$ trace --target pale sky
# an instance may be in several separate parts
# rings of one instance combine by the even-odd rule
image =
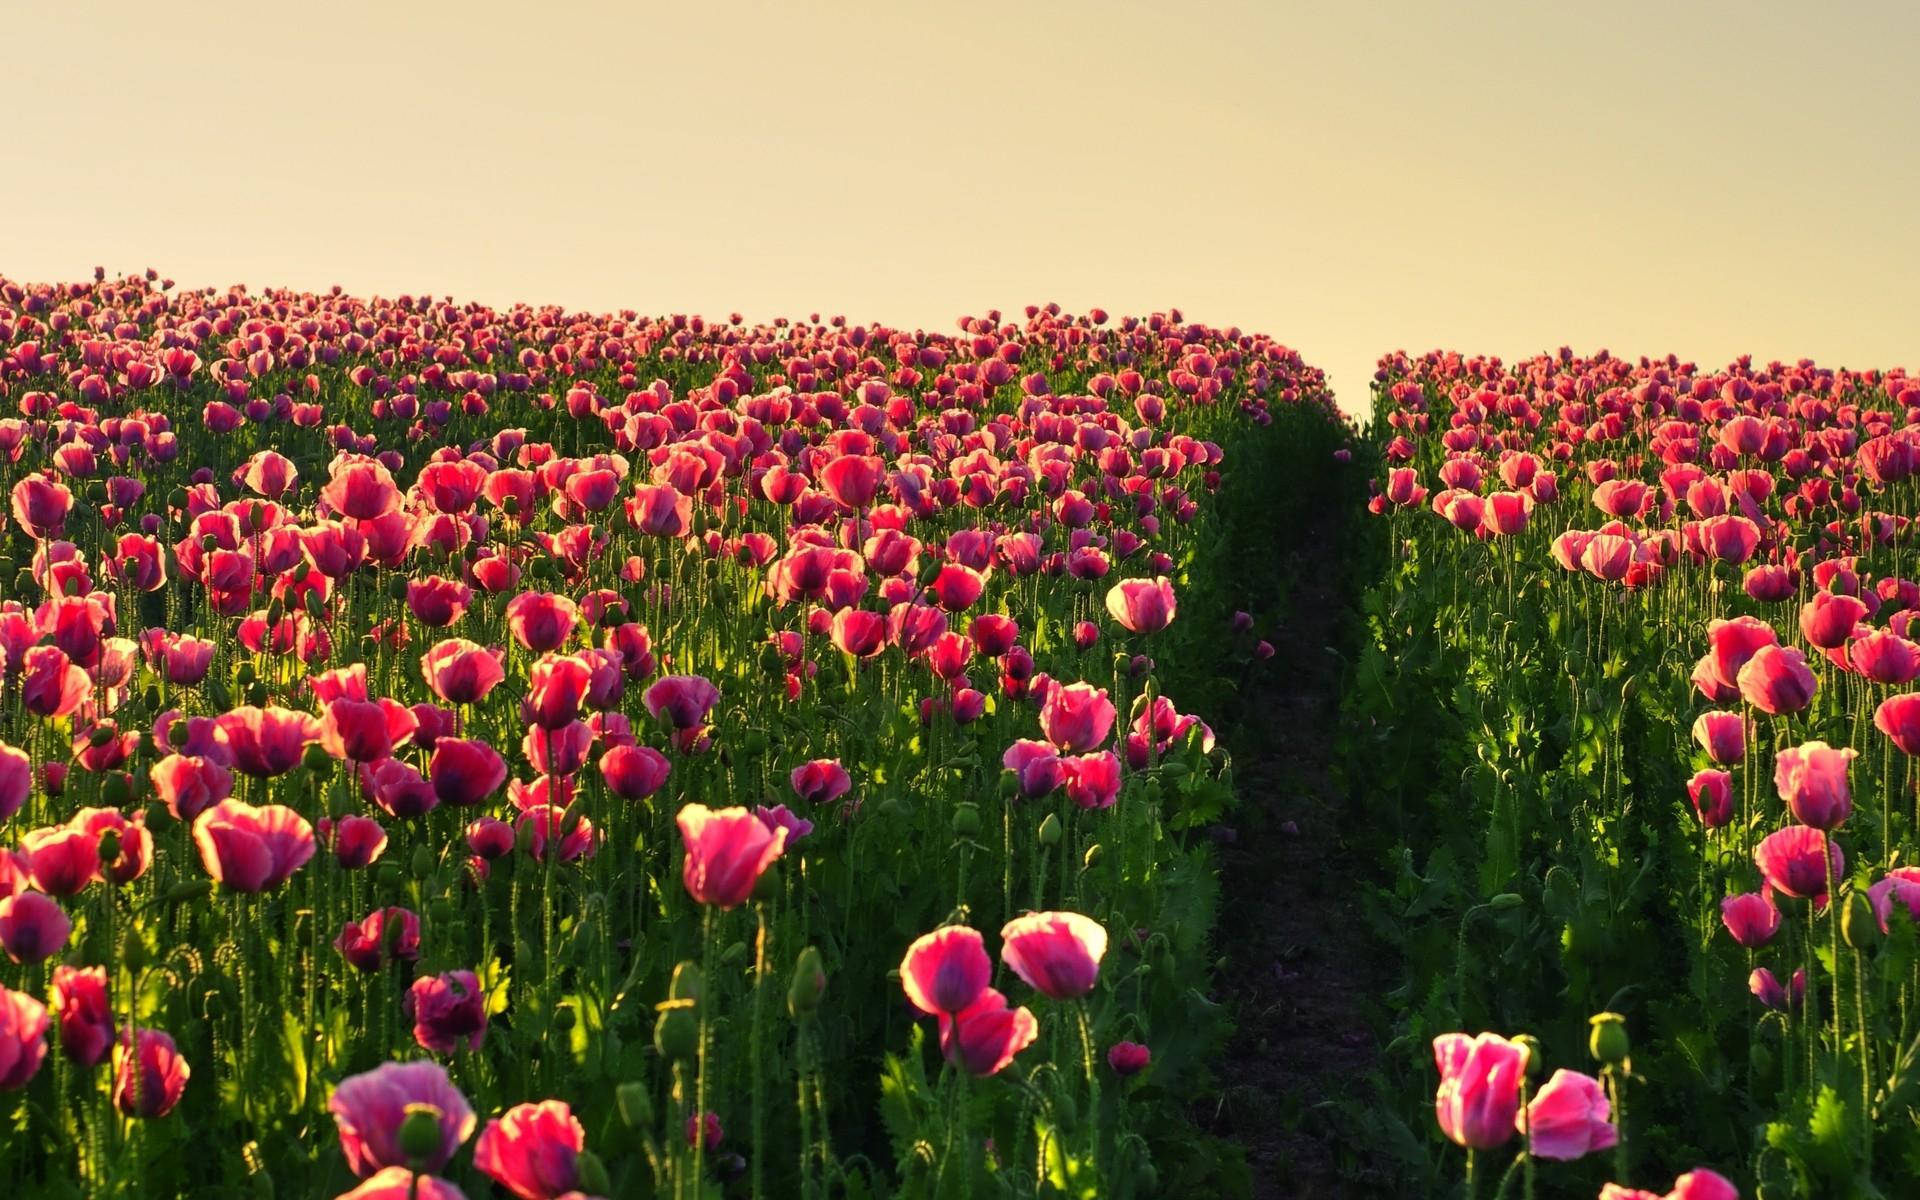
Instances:
[[[0,141],[0,274],[41,281],[153,267],[187,285],[246,283],[661,312],[829,314],[951,331],[957,315],[1044,301],[1130,313],[1179,305],[1190,318],[1272,333],[1330,371],[1344,406],[1357,410],[1380,352],[1443,347],[1515,357],[1559,346],[1687,355],[1716,365],[1741,352],[1859,366],[1920,365],[1920,8],[1914,3],[1255,3],[868,3],[605,4],[341,0],[326,4],[6,0],[8,129]]]

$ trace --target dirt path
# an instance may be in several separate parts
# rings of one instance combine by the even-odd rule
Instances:
[[[1342,667],[1335,653],[1351,610],[1342,588],[1348,573],[1339,560],[1351,516],[1322,510],[1289,564],[1288,625],[1273,638],[1277,651],[1246,703],[1236,739],[1235,773],[1242,800],[1222,838],[1223,901],[1219,948],[1228,959],[1219,984],[1238,1026],[1220,1070],[1221,1092],[1211,1110],[1197,1114],[1207,1129],[1245,1145],[1255,1198],[1379,1196],[1382,1178],[1369,1160],[1368,1137],[1338,1108],[1343,1100],[1363,1101],[1378,1057],[1381,996],[1394,985],[1392,963],[1367,934],[1354,881],[1378,868],[1343,843],[1343,830],[1367,818],[1362,806],[1339,794],[1331,774]]]

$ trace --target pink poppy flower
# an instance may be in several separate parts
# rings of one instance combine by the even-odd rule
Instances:
[[[1609,1121],[1610,1105],[1600,1082],[1590,1076],[1559,1068],[1528,1104],[1524,1114],[1515,1114],[1516,1129],[1526,1134],[1529,1152],[1539,1158],[1568,1161],[1611,1148],[1618,1142],[1618,1128]]]
[[[991,982],[992,965],[979,932],[963,926],[944,926],[913,941],[899,966],[903,989],[910,1003],[926,1015],[956,1014],[974,1003]]]
[[[751,810],[741,807],[713,810],[696,803],[681,808],[676,821],[686,847],[683,865],[683,883],[695,901],[725,909],[734,908],[749,897],[764,871],[782,854],[786,840],[786,829],[770,829]]]
[[[1055,1000],[1074,999],[1088,994],[1097,983],[1099,964],[1107,948],[1107,932],[1099,923],[1081,914],[1069,912],[1041,912],[1027,914],[1008,923],[1002,930],[1002,960],[1027,984]]]

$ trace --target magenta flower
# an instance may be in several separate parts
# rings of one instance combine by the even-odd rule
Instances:
[[[1812,741],[1799,746],[1781,750],[1776,757],[1775,781],[1778,792],[1797,820],[1816,829],[1830,830],[1842,824],[1851,813],[1852,806],[1847,770],[1857,752],[1850,748],[1834,749],[1822,741]]]
[[[462,1048],[478,1050],[485,1036],[487,1023],[484,1000],[474,971],[456,970],[436,976],[423,976],[414,980],[409,990],[402,998],[402,1011],[413,1021],[416,1040],[424,1048],[441,1054],[454,1054]]]
[[[558,1100],[518,1104],[500,1117],[488,1122],[475,1145],[474,1166],[520,1200],[557,1200],[575,1191],[579,1184],[578,1157],[585,1148],[585,1130],[565,1102]]]
[[[1108,938],[1105,928],[1090,918],[1074,912],[1041,912],[1027,914],[1008,923],[1002,930],[1002,960],[1027,984],[1055,1000],[1074,999],[1090,993],[1097,981],[1100,962],[1106,950]]]
[[[752,810],[741,807],[713,810],[696,803],[681,808],[676,821],[686,847],[682,878],[687,891],[697,902],[727,909],[735,907],[749,898],[761,875],[784,850],[788,830],[768,827]]]
[[[411,1107],[420,1106],[430,1110],[440,1130],[439,1148],[419,1161],[420,1170],[429,1173],[442,1171],[476,1126],[476,1117],[463,1094],[451,1081],[444,1067],[429,1060],[390,1062],[342,1081],[327,1104],[338,1125],[341,1148],[350,1170],[364,1178],[388,1167],[412,1166],[399,1143],[399,1130]]]
[[[1803,825],[1794,825],[1770,834],[1754,849],[1753,857],[1767,885],[1782,894],[1799,899],[1814,899],[1820,908],[1826,905],[1828,878],[1841,879],[1844,874],[1844,857],[1837,843],[1826,832]]]
[[[1109,613],[1121,625],[1133,633],[1152,634],[1164,629],[1173,621],[1177,610],[1175,593],[1169,578],[1162,576],[1151,579],[1130,579],[1119,582],[1108,591],[1105,602]]]
[[[1618,1128],[1609,1121],[1610,1105],[1601,1083],[1593,1077],[1559,1068],[1533,1098],[1523,1114],[1516,1114],[1516,1128],[1527,1136],[1529,1152],[1541,1159],[1570,1160],[1613,1147],[1618,1140]]]
[[[908,948],[900,967],[901,984],[909,1002],[926,1015],[954,1014],[968,1007],[987,989],[992,977],[992,963],[985,950],[981,934],[965,926],[946,926],[920,937]]]
[[[1472,1038],[1462,1033],[1448,1033],[1436,1037],[1433,1044],[1440,1080],[1435,1102],[1436,1119],[1442,1132],[1454,1142],[1468,1148],[1489,1149],[1504,1145],[1515,1133],[1515,1119],[1520,1107],[1520,1084],[1529,1054],[1525,1046],[1488,1032]]]

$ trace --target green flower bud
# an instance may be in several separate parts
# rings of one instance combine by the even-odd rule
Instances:
[[[590,1195],[610,1195],[612,1191],[610,1180],[605,1166],[600,1158],[591,1151],[581,1150],[576,1157],[576,1167],[577,1181],[581,1190]]]
[[[308,772],[317,775],[331,775],[333,758],[319,743],[310,743],[302,750],[301,767]]]
[[[1494,896],[1487,902],[1488,907],[1496,911],[1502,911],[1517,908],[1524,904],[1524,898],[1515,892],[1504,892]]]
[[[1590,1052],[1597,1061],[1609,1064],[1617,1064],[1626,1060],[1630,1053],[1630,1041],[1624,1017],[1616,1013],[1604,1012],[1590,1017]]]
[[[1850,948],[1860,951],[1870,950],[1879,944],[1883,936],[1869,896],[1856,889],[1850,895],[1841,915],[1841,927],[1842,937]]]
[[[951,819],[951,826],[954,833],[961,837],[972,837],[978,835],[982,826],[980,813],[976,804],[964,800],[955,806]]]
[[[144,969],[149,960],[146,945],[136,929],[128,929],[123,937],[120,949],[120,958],[130,970],[136,973]]]
[[[797,1019],[809,1016],[818,1010],[827,984],[822,955],[816,947],[808,946],[802,950],[797,960],[789,988],[788,1005],[790,1014]]]
[[[163,899],[170,904],[185,903],[205,897],[211,894],[213,887],[212,881],[207,879],[184,880],[171,886],[165,894]]]
[[[756,879],[751,896],[758,901],[769,901],[775,899],[782,891],[782,877],[779,871],[778,859]]]
[[[121,845],[120,835],[118,829],[108,828],[97,839],[97,856],[102,865],[110,868],[119,860]]]
[[[408,588],[408,580],[406,576],[396,574],[388,580],[385,591],[389,599],[396,602],[406,601]]]
[[[89,731],[87,739],[89,747],[98,748],[103,746],[114,739],[115,731],[111,728],[101,724]]]
[[[268,700],[268,692],[264,683],[256,681],[245,689],[244,693],[247,703],[257,707],[262,707],[266,705]]]
[[[616,1090],[616,1098],[621,1117],[628,1127],[638,1129],[650,1126],[654,1117],[651,1093],[646,1085],[635,1082],[628,1082],[619,1085]]]
[[[748,956],[748,947],[744,941],[736,941],[728,946],[722,953],[722,964],[730,967],[737,966],[745,961]]]
[[[685,1000],[696,1003],[702,998],[704,991],[704,974],[699,964],[691,960],[684,960],[676,965],[671,978],[668,995],[670,1000]]]
[[[1041,844],[1049,847],[1058,845],[1064,835],[1064,829],[1056,814],[1050,812],[1044,819],[1038,829],[1038,838]]]
[[[168,729],[167,738],[169,745],[175,748],[184,747],[190,738],[187,723],[184,719],[177,719],[170,724]]]
[[[434,855],[428,847],[423,844],[415,847],[412,854],[410,864],[413,876],[417,879],[424,880],[432,875],[435,865]]]
[[[258,671],[251,661],[243,661],[236,670],[235,676],[236,682],[243,686],[251,684],[258,679]]]
[[[449,898],[443,896],[434,898],[428,905],[428,915],[437,924],[445,924],[450,922],[454,919],[457,910]]]
[[[1085,869],[1092,869],[1097,863],[1103,853],[1103,848],[1101,844],[1096,842],[1089,846],[1083,858],[1083,865]]]
[[[382,890],[391,891],[401,886],[405,879],[405,870],[397,863],[389,858],[380,863],[376,869],[376,881]]]

